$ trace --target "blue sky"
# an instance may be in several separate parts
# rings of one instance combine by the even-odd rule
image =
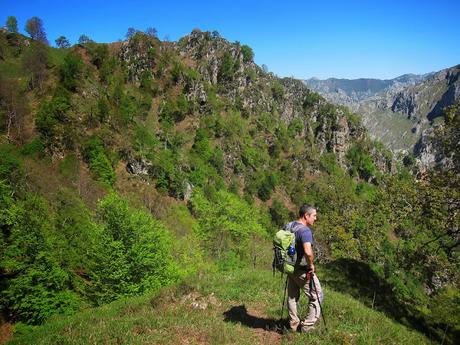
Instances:
[[[388,79],[407,73],[421,74],[453,66],[460,63],[460,0],[374,0],[363,1],[351,0],[310,0],[260,1],[256,0],[210,1],[148,1],[82,0],[73,2],[34,0],[22,1],[0,0],[0,22],[4,23],[9,15],[16,16],[21,33],[29,17],[38,16],[43,20],[48,39],[54,46],[54,40],[62,34],[74,44],[82,33],[99,42],[111,42],[123,39],[129,26],[143,31],[146,27],[156,27],[160,39],[168,38],[174,41],[198,28],[204,31],[218,30],[223,38],[249,45],[254,50],[256,63],[267,65],[270,71],[281,77],[291,76],[302,79],[314,77],[362,78],[366,77]]]

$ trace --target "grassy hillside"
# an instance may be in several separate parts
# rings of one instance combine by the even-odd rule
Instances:
[[[76,344],[215,344],[303,344],[326,345],[341,344],[345,345],[360,344],[364,345],[373,344],[433,344],[426,337],[399,324],[381,312],[372,309],[348,295],[337,291],[334,286],[327,283],[327,276],[323,274],[323,283],[325,290],[324,310],[327,326],[327,331],[321,319],[315,334],[289,334],[283,335],[274,328],[279,317],[284,284],[278,275],[274,278],[269,270],[249,268],[243,268],[238,270],[213,272],[193,277],[181,285],[164,289],[157,294],[125,299],[69,317],[56,317],[41,326],[32,328],[20,328],[18,334],[7,344]],[[305,314],[305,298],[300,301],[301,313]]]
[[[342,107],[336,107],[291,78],[280,79],[254,64],[252,48],[225,40],[217,33],[194,31],[177,42],[161,42],[157,37],[137,31],[128,41],[105,45],[90,41],[58,50],[13,33],[0,32],[0,73],[0,100],[0,293],[1,319],[22,328],[23,324],[40,325],[58,315],[71,315],[127,297],[151,294],[186,281],[214,266],[225,271],[224,276],[238,276],[238,269],[254,262],[265,262],[258,248],[267,246],[274,231],[293,218],[300,204],[313,204],[319,208],[319,221],[315,224],[316,260],[323,263],[350,259],[354,266],[365,264],[362,277],[351,274],[345,282],[371,277],[360,289],[339,290],[369,302],[369,295],[384,288],[385,293],[376,293],[375,304],[406,325],[423,330],[427,334],[454,344],[460,335],[458,230],[459,213],[455,211],[459,188],[426,179],[423,184],[414,179],[407,167],[392,164],[391,155],[368,137],[358,117]],[[276,310],[268,305],[260,311],[272,318]],[[204,297],[213,292],[201,289],[198,281],[195,289]],[[178,287],[176,301],[184,293]],[[216,280],[216,274],[201,279]],[[229,292],[225,288],[220,300]],[[248,287],[248,293],[259,295]]]

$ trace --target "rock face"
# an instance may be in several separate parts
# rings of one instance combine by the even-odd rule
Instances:
[[[302,127],[299,135],[313,140],[320,153],[327,152],[335,152],[342,164],[351,142],[364,135],[365,129],[359,125],[350,122],[345,112],[330,105],[326,100],[319,98],[315,104],[306,105],[305,101],[312,93],[303,82],[290,78],[279,79],[271,73],[267,73],[250,59],[245,58],[242,46],[238,43],[231,43],[217,35],[196,30],[173,45],[180,56],[199,72],[199,77],[192,82],[183,80],[188,99],[198,99],[203,108],[206,108],[206,84],[210,84],[216,87],[218,96],[224,97],[237,104],[243,115],[248,113],[257,114],[268,113],[281,118],[288,126],[294,121],[300,122]],[[231,73],[225,73],[230,67]],[[226,157],[230,162],[232,157]]]
[[[435,126],[424,131],[416,145],[414,151],[416,159],[416,164],[417,172],[422,176],[430,170],[435,170],[442,173],[451,172],[451,177],[455,176],[460,177],[460,126],[460,104],[459,103],[448,108],[450,113],[450,120],[445,123]],[[447,119],[449,119],[449,115],[446,115]]]
[[[460,65],[437,72],[424,75],[405,75],[389,80],[363,79],[352,80],[340,79],[317,80],[311,79],[304,81],[309,87],[323,95],[327,99],[334,103],[348,106],[363,117],[363,122],[372,136],[380,140],[387,146],[395,151],[403,150],[412,151],[416,143],[421,137],[423,131],[431,127],[442,114],[444,107],[454,104],[460,98]]]
[[[264,134],[258,137],[262,146],[276,152],[286,143],[277,140],[281,137],[295,137],[297,142],[306,146],[301,150],[303,157],[295,156],[292,163],[293,173],[298,175],[317,172],[317,162],[324,153],[334,153],[338,163],[347,169],[346,155],[351,145],[365,138],[366,130],[346,108],[335,106],[309,89],[302,81],[291,78],[279,78],[265,71],[254,63],[252,49],[238,42],[230,43],[217,34],[196,30],[176,42],[162,43],[153,39],[136,35],[127,42],[123,42],[118,54],[132,83],[141,83],[147,72],[160,83],[168,84],[168,92],[175,95],[182,94],[193,109],[176,121],[178,126],[196,126],[201,117],[217,114],[224,116],[231,114],[247,118],[256,125],[251,131],[256,130],[260,118]],[[222,160],[222,177],[230,181],[237,173],[239,179],[244,179],[240,165],[250,166],[251,151],[242,155],[246,148],[237,143],[224,141]],[[150,172],[151,168],[143,158],[127,152],[127,171],[140,176]],[[182,195],[187,200],[194,187],[190,184],[184,183]],[[158,103],[165,104],[170,94],[158,95]],[[280,136],[270,134],[270,130],[282,131]],[[164,71],[171,75],[167,80],[162,77]],[[267,130],[271,123],[276,124],[276,128]],[[158,109],[161,116],[162,105]],[[191,167],[184,166],[185,171]],[[385,163],[378,166],[386,167]]]
[[[119,53],[119,58],[126,66],[128,73],[128,77],[130,81],[136,83],[140,82],[143,73],[151,71],[155,64],[155,60],[154,57],[156,48],[154,39],[140,39],[142,36],[136,35],[129,40],[124,42],[120,48]]]

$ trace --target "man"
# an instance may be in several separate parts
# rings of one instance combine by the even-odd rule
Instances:
[[[322,300],[322,291],[319,280],[315,274],[314,257],[312,248],[313,242],[313,238],[312,231],[309,227],[313,225],[317,216],[315,208],[309,205],[303,205],[299,210],[299,219],[286,225],[295,233],[295,247],[297,255],[297,259],[293,273],[288,275],[288,307],[290,327],[292,331],[297,331],[300,326],[300,332],[309,332],[314,330],[314,325],[319,318],[321,313],[320,302],[317,298],[317,295]],[[307,317],[301,322],[297,313],[297,303],[300,297],[300,291],[303,291],[306,296],[309,300],[309,309]]]

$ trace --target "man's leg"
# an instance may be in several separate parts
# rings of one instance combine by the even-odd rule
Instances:
[[[313,282],[308,283],[303,291],[309,300],[309,311],[307,316],[302,323],[302,329],[306,331],[311,330],[316,322],[320,318],[321,312],[320,304],[317,297],[318,296],[322,302],[323,294],[320,283],[316,275],[313,275],[312,279],[314,279],[314,285]],[[314,290],[316,286],[317,291]]]
[[[297,313],[297,302],[300,296],[300,289],[297,283],[297,280],[295,274],[288,274],[288,306],[289,320],[290,326],[293,331],[296,331],[299,324],[300,324],[300,320]]]

